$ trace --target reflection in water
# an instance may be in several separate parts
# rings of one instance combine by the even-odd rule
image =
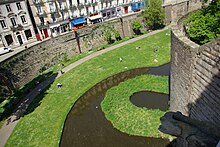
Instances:
[[[139,107],[145,107],[151,109],[160,109],[162,111],[166,111],[168,109],[168,105],[169,95],[165,94],[157,93],[155,92],[143,91],[142,92],[138,92],[134,94],[130,97],[131,102],[135,105]]]
[[[65,122],[65,125],[63,129],[63,132],[60,143],[60,146],[65,147],[104,147],[102,146],[109,147],[164,147],[168,145],[170,141],[163,139],[134,136],[130,136],[124,133],[119,132],[118,130],[114,129],[110,122],[106,120],[104,114],[100,108],[100,104],[104,97],[107,90],[112,87],[119,84],[121,82],[139,75],[150,72],[152,71],[147,68],[139,68],[141,69],[136,69],[123,72],[112,76],[108,78],[97,84],[78,99],[78,100],[74,105],[69,113]],[[156,70],[167,65],[166,65],[152,69]],[[157,72],[153,72],[152,74],[158,74]]]

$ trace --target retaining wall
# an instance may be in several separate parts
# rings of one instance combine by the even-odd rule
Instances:
[[[171,70],[170,108],[173,111],[179,111],[186,115],[187,115],[198,120],[211,122],[218,127],[220,120],[220,82],[220,71],[219,73],[220,65],[220,38],[217,39],[209,43],[200,46],[189,40],[185,35],[182,23],[183,18],[178,21],[179,22],[174,23],[172,28],[171,47],[172,48],[171,55],[172,57]]]
[[[0,63],[0,76],[4,77],[4,81],[0,80],[0,86],[5,87],[5,92],[7,92],[7,86],[9,86],[8,89],[13,88],[17,88],[25,84],[31,80],[35,77],[39,75],[42,70],[47,69],[53,65],[59,63],[63,60],[65,56],[71,57],[79,53],[79,48],[78,48],[75,34],[74,30],[67,33],[47,40],[46,40],[23,51],[15,55]],[[133,33],[131,25],[132,22],[137,19],[141,21],[142,19],[141,17],[137,17],[138,13],[133,14],[129,15],[118,18],[111,21],[104,22],[100,24],[96,24],[79,30],[77,32],[79,39],[80,45],[82,52],[86,52],[93,48],[97,47],[101,45],[108,44],[104,39],[104,33],[107,29],[111,29],[112,33],[114,29],[120,32],[121,37],[132,37]],[[8,84],[5,86],[5,80]],[[13,85],[13,87],[10,86]]]

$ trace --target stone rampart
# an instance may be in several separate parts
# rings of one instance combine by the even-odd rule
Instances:
[[[172,30],[171,45],[172,50],[171,55],[172,55],[171,72],[170,107],[171,111],[179,111],[188,116],[194,119],[202,121],[206,121],[218,126],[220,121],[220,84],[220,71],[219,73],[220,65],[220,38],[217,39],[209,43],[200,46],[189,40],[185,35],[182,23],[181,23],[183,18],[178,20],[178,22],[173,24]]]
[[[65,56],[71,57],[79,53],[79,48],[77,44],[75,33],[73,30],[68,33],[51,38],[29,48],[15,55],[0,63],[0,75],[6,80],[10,81],[8,85],[14,85],[15,88],[22,86],[40,74],[41,71],[47,69],[53,65],[59,63],[63,60]],[[114,32],[115,29],[120,33],[121,37],[132,37],[133,33],[131,26],[132,21],[136,19],[143,19],[137,17],[138,13],[134,13],[129,15],[125,16],[109,21],[98,24],[93,25],[82,29],[77,30],[78,38],[81,50],[85,52],[91,49],[108,43],[104,39],[104,33],[107,29],[112,28],[111,32]],[[4,85],[5,81],[0,81],[0,85]],[[112,34],[114,37],[114,33]]]

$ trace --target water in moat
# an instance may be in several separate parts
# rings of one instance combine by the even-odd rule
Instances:
[[[160,93],[153,92],[147,91],[142,91],[140,92],[135,93],[130,97],[130,101],[135,105],[139,107],[143,107],[153,109],[161,109],[159,110],[164,111],[168,110],[168,107],[169,95]]]
[[[60,147],[164,147],[169,146],[169,141],[165,139],[135,136],[131,136],[121,132],[116,129],[114,129],[110,122],[106,119],[100,107],[101,102],[103,99],[107,90],[114,86],[118,85],[121,82],[133,77],[144,74],[165,75],[169,75],[169,64],[167,64],[162,66],[153,68],[143,68],[135,69],[123,72],[112,76],[104,80],[97,84],[80,97],[74,105],[68,115],[64,125],[62,136],[60,142]]]

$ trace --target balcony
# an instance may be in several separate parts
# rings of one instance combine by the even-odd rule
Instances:
[[[67,12],[68,10],[66,6],[62,6],[60,9],[61,12]]]
[[[50,27],[49,26],[49,24],[45,23],[40,23],[36,25],[38,26],[37,27],[41,29],[46,28]]]
[[[20,24],[19,24],[15,26],[10,26],[10,27],[13,32],[18,31],[19,31],[23,30],[23,26]]]
[[[79,8],[77,9],[83,9],[84,7],[84,5],[83,4],[79,4],[77,7]]]
[[[42,16],[46,16],[47,15],[45,11],[41,11],[43,12],[36,12],[37,16],[42,17]]]
[[[55,2],[57,0],[46,0],[46,2]]]
[[[91,5],[91,3],[87,3],[86,2],[85,7],[90,7]]]
[[[70,8],[72,10],[77,10],[77,9],[76,5],[71,5]]]
[[[96,6],[98,3],[99,2],[96,2],[92,3],[92,6]]]
[[[33,0],[34,5],[43,5],[43,1],[41,0]]]
[[[58,13],[56,9],[50,9],[50,12],[48,13],[53,14]]]

